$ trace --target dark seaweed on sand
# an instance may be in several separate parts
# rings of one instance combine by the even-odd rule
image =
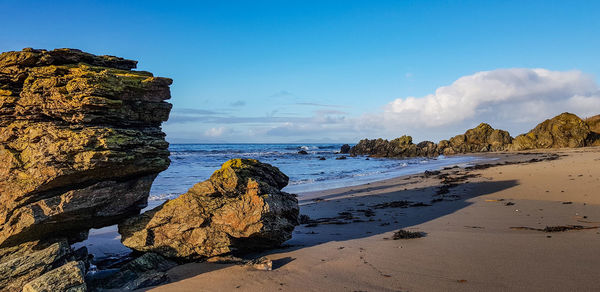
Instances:
[[[394,240],[405,239],[412,239],[424,237],[427,234],[423,232],[415,232],[401,229],[401,230],[398,231],[394,233],[393,238]]]

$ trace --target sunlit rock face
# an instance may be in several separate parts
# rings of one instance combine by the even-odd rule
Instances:
[[[578,147],[591,146],[594,141],[590,141],[595,133],[592,132],[589,125],[576,115],[569,113],[563,113],[553,118],[546,120],[527,133],[517,136],[514,141],[512,147],[513,150],[541,149],[546,148],[573,148]]]
[[[272,248],[280,245],[291,238],[294,227],[298,224],[299,206],[295,195],[280,190],[288,184],[288,177],[277,168],[251,159],[235,159],[227,162],[208,179],[195,185],[186,193],[138,216],[129,219],[118,225],[124,245],[138,251],[151,251],[167,257],[188,260],[196,260],[229,253],[241,253]]]
[[[472,153],[494,151],[503,151],[508,149],[513,140],[513,139],[507,131],[492,128],[489,124],[483,123],[474,128],[468,130],[464,133],[453,137],[446,141],[439,142],[439,150],[441,154]]]
[[[170,165],[168,145],[160,124],[167,120],[172,105],[164,101],[169,99],[171,79],[153,76],[150,72],[132,71],[138,62],[111,56],[98,56],[72,49],[42,50],[24,49],[24,51],[0,53],[0,247],[14,245],[30,240],[62,235],[69,237],[93,228],[114,224],[126,217],[136,214],[145,206],[151,185],[156,175]]]

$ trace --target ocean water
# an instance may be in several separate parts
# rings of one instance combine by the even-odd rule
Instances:
[[[301,195],[305,192],[362,184],[379,180],[441,168],[446,166],[467,164],[475,159],[474,157],[448,157],[397,159],[379,158],[353,157],[346,155],[336,154],[343,144],[172,144],[170,148],[172,161],[170,167],[159,175],[155,181],[151,190],[150,205],[154,205],[167,199],[172,199],[185,192],[196,183],[204,181],[227,160],[235,158],[252,158],[275,166],[291,178],[285,191]],[[339,156],[348,156],[346,160],[335,160]],[[297,154],[301,150],[307,151],[307,155]],[[319,160],[322,156],[326,160]]]

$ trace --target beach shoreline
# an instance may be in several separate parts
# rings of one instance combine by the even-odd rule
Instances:
[[[490,162],[499,158],[495,157],[493,153],[487,153],[490,155],[474,155],[466,154],[453,156],[448,159],[441,159],[433,157],[423,159],[433,163],[428,163],[415,165],[404,168],[401,171],[409,174],[407,174],[376,180],[363,179],[364,183],[361,182],[342,187],[335,187],[341,182],[336,182],[329,184],[317,184],[316,186],[296,185],[296,190],[303,186],[308,187],[309,191],[301,192],[295,192],[294,190],[284,189],[284,191],[297,194],[300,204],[316,194],[351,187],[359,187],[365,185],[384,183],[391,180],[401,179],[415,175],[423,174],[424,170],[433,171],[447,167],[453,167],[457,166],[462,167]],[[121,244],[116,224],[98,229],[91,229],[88,237],[85,241],[74,244],[74,248],[86,247],[89,253],[94,255],[95,261],[111,261],[127,257],[132,250]],[[149,200],[148,205],[141,212],[156,208],[168,200],[177,198],[181,193],[168,198],[157,200]],[[381,160],[387,160],[413,162],[417,157],[411,158],[378,158]],[[366,155],[352,158],[363,160],[367,158]],[[352,163],[353,161],[349,159],[342,161]],[[323,189],[313,190],[320,185]]]
[[[293,237],[283,248],[251,256],[266,256],[274,262],[274,271],[258,271],[244,266],[214,263],[191,263],[179,266],[168,271],[173,283],[147,289],[153,291],[278,291],[444,291],[453,290],[482,291],[524,290],[533,291],[570,290],[591,291],[597,286],[595,268],[600,262],[600,256],[595,252],[600,240],[596,224],[600,224],[600,196],[594,195],[600,186],[599,176],[600,147],[589,148],[477,154],[482,156],[499,158],[491,163],[483,163],[469,169],[452,168],[430,175],[421,174],[401,177],[363,185],[304,194],[300,202],[301,213],[320,223],[297,226]],[[427,235],[419,239],[393,240],[394,232],[400,229],[423,232]],[[590,229],[550,233],[536,230],[548,226],[584,226]],[[445,182],[452,185],[442,200],[435,202]],[[389,207],[391,202],[423,203],[409,207]]]

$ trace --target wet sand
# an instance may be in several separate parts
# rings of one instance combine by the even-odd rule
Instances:
[[[600,262],[600,191],[600,147],[583,149],[525,152],[520,154],[494,153],[480,156],[500,158],[470,169],[454,168],[432,173],[408,176],[357,186],[303,194],[301,201],[301,213],[311,218],[295,229],[293,237],[284,248],[253,256],[266,255],[274,263],[272,271],[259,271],[246,266],[209,263],[192,263],[179,266],[169,271],[172,283],[148,289],[152,291],[576,291],[597,291]],[[401,229],[425,233],[423,238],[393,240],[394,233]],[[577,229],[561,232],[543,232],[544,228],[558,226]]]

